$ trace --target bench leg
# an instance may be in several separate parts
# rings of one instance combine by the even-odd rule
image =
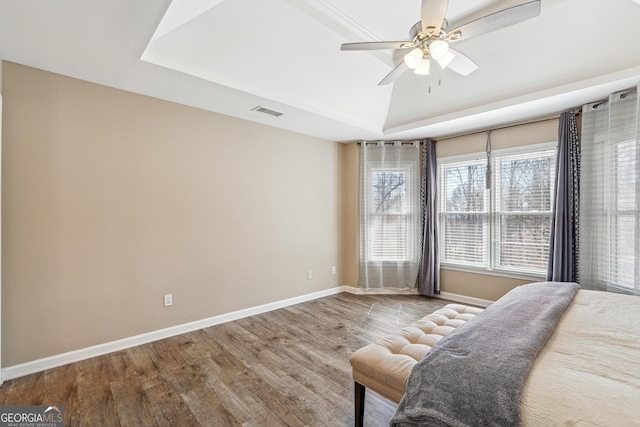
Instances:
[[[355,427],[363,427],[364,410],[365,400],[365,394],[366,390],[365,386],[354,381],[355,389],[354,396],[355,394]]]

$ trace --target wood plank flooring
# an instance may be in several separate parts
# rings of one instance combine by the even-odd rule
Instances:
[[[0,388],[0,405],[64,405],[66,426],[353,426],[353,387],[349,357],[357,349],[397,330],[445,305],[448,301],[417,296],[381,295],[356,295],[343,293],[170,338],[9,381]],[[387,426],[397,406],[368,390],[365,409],[365,426]]]

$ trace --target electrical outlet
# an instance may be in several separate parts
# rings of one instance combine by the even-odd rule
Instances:
[[[335,275],[337,270],[336,271],[336,266],[332,266],[331,271],[332,275]]]
[[[167,294],[165,295],[164,296],[164,306],[167,307],[172,306],[173,303],[172,294]]]
[[[308,271],[307,272],[307,280],[311,280],[313,276],[313,274],[311,270],[310,270]]]

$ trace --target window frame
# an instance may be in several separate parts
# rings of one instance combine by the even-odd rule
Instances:
[[[415,222],[414,215],[419,215],[419,212],[413,212],[408,208],[404,214],[386,214],[374,213],[371,209],[374,198],[373,177],[375,173],[384,172],[402,172],[406,173],[405,180],[405,197],[410,199],[412,192],[412,182],[417,172],[413,161],[399,161],[400,166],[384,166],[383,162],[376,161],[372,161],[368,169],[366,177],[367,199],[367,214],[369,227],[372,223],[372,218],[395,216],[402,216],[406,218],[407,230],[407,239],[404,245],[406,249],[407,257],[394,259],[375,258],[371,256],[371,252],[374,246],[371,240],[372,233],[370,229],[367,234],[365,262],[370,263],[388,264],[409,263],[413,263],[418,262],[418,254],[413,253],[413,247],[414,239],[418,238],[414,229]],[[419,201],[412,201],[411,206],[419,207]]]
[[[550,211],[540,211],[522,212],[528,215],[552,215],[555,196],[554,192],[555,182],[555,159],[557,148],[557,141],[548,142],[495,150],[491,152],[492,180],[491,188],[486,190],[485,200],[488,200],[486,219],[486,230],[484,247],[485,251],[484,257],[486,262],[483,266],[464,264],[446,260],[444,255],[441,256],[441,265],[443,269],[527,280],[545,280],[546,272],[533,271],[525,268],[497,268],[495,262],[499,255],[497,254],[496,223],[500,214],[504,214],[504,211],[497,212],[496,206],[497,195],[495,189],[496,169],[495,158],[521,155],[538,152],[551,152],[553,158],[552,167],[552,174],[550,182],[551,194]],[[476,161],[479,164],[487,165],[487,152],[476,152],[467,154],[438,158],[438,220],[442,226],[445,213],[442,212],[443,200],[442,187],[442,165]],[[445,230],[441,229],[439,243],[443,254],[445,246]]]
[[[486,221],[483,227],[483,260],[484,266],[474,263],[462,263],[441,261],[441,265],[453,265],[465,268],[486,270],[490,263],[489,253],[491,249],[490,244],[491,227],[490,208],[491,200],[489,192],[485,190],[483,197],[484,201],[485,210],[481,211],[450,211],[442,212],[443,200],[443,188],[444,184],[441,178],[441,173],[442,169],[445,164],[454,164],[460,166],[469,166],[474,164],[479,165],[486,166],[486,154],[483,152],[484,158],[480,157],[478,152],[477,154],[449,157],[438,160],[438,198],[437,202],[438,210],[438,221],[440,225],[439,235],[440,234],[439,243],[442,252],[445,249],[444,240],[446,234],[444,216],[451,215],[463,214],[484,216]],[[445,259],[444,255],[441,255],[441,260]]]

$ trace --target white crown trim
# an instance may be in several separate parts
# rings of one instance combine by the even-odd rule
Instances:
[[[370,42],[381,41],[381,39],[331,4],[325,0],[285,0],[292,6],[299,10],[326,27],[341,35],[350,42]],[[368,52],[388,65],[394,65],[392,52],[388,50],[381,50],[377,51],[370,51]]]

